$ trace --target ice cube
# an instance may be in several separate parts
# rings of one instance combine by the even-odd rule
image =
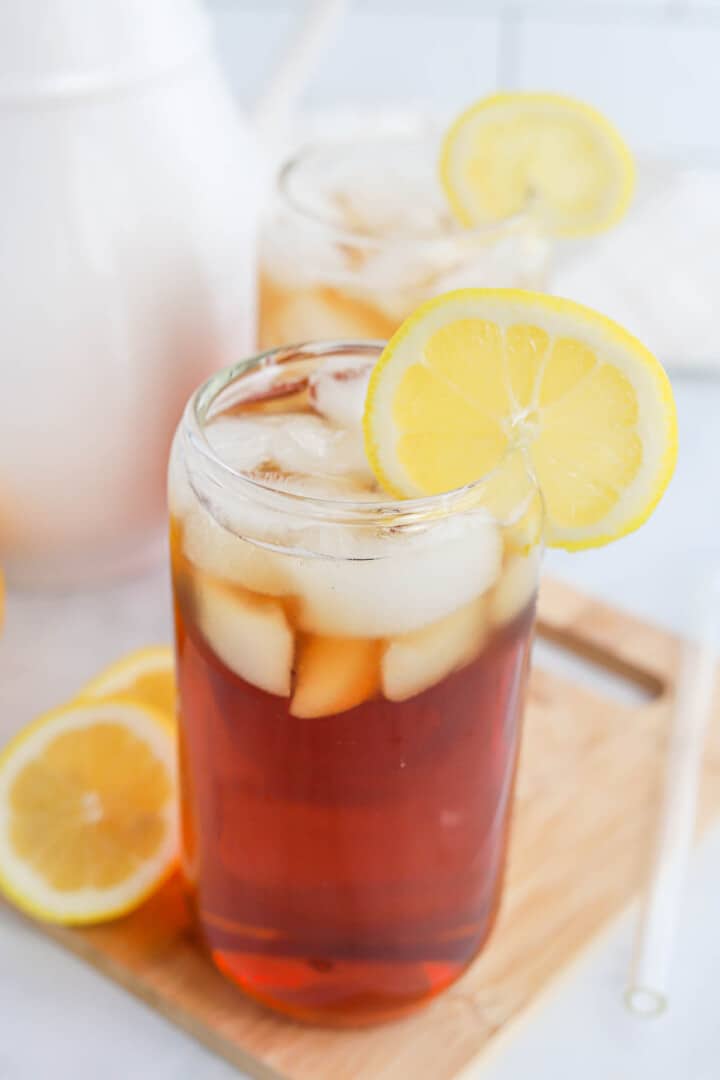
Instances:
[[[320,418],[312,415],[285,416],[283,424],[279,424],[275,433],[274,445],[275,459],[281,467],[289,472],[313,475],[345,476],[349,473],[371,474],[364,451],[362,440],[359,433],[342,430],[333,427]]]
[[[173,517],[180,518],[196,504],[196,499],[189,482],[179,432],[174,439],[170,455],[168,477],[168,509]]]
[[[479,598],[439,620],[412,633],[398,637],[390,642],[384,654],[382,664],[382,687],[385,697],[393,701],[402,701],[414,696],[438,682],[455,670],[470,662],[478,653],[485,639],[487,627],[486,598]]]
[[[537,589],[540,557],[539,552],[534,551],[525,556],[514,555],[509,558],[501,573],[498,581],[489,598],[490,618],[494,624],[506,623],[514,618],[529,605]]]
[[[357,301],[343,295],[338,291],[318,288],[313,289],[289,291],[283,299],[275,298],[271,316],[272,332],[277,341],[300,342],[322,339],[344,339],[353,338],[365,340],[379,339],[384,340],[393,329],[381,313],[365,301]]]
[[[309,383],[310,399],[316,410],[324,417],[339,427],[358,430],[361,428],[366,393],[372,366],[358,357],[353,365],[351,357],[338,356],[326,361],[310,378]]]
[[[219,416],[208,424],[205,429],[205,436],[219,459],[233,470],[240,472],[251,472],[256,469],[264,462],[272,458],[273,450],[273,440],[277,423],[282,422],[282,418]]]
[[[181,527],[178,532],[184,554],[195,567],[212,576],[257,592],[273,596],[289,595],[291,587],[284,557],[237,535],[232,527],[227,528],[202,505],[190,485],[183,462],[175,448],[171,459],[169,489],[169,505],[172,516],[178,518]],[[215,508],[221,518],[223,509],[229,522],[234,517],[233,523],[241,534],[262,538],[266,527],[266,518],[259,507],[253,506],[247,501],[227,499]]]
[[[197,578],[194,595],[195,611],[199,627],[206,641],[218,658],[236,675],[260,689],[279,696],[290,696],[294,647],[293,634],[282,606],[279,602],[229,588],[206,577]]]
[[[306,537],[305,545],[310,551],[331,552],[335,557],[294,557],[289,564],[294,584],[293,592],[300,598],[299,619],[301,629],[324,636],[380,638],[393,637],[416,630],[452,612],[488,590],[494,584],[500,567],[501,543],[497,526],[484,515],[475,514],[440,522],[420,537],[399,533],[382,538],[341,531]]]
[[[171,460],[167,491],[168,509],[171,516],[179,519],[191,510],[196,501],[182,463]]]
[[[288,294],[297,291],[304,295],[315,286],[342,280],[348,271],[348,257],[345,248],[329,240],[327,234],[296,228],[294,222],[285,218],[279,218],[263,231],[260,244],[260,295],[264,321],[267,313],[275,319],[276,310],[280,308]],[[300,341],[300,338],[277,338],[274,343]],[[311,336],[301,340],[314,340]]]
[[[271,479],[273,488],[307,498],[345,502],[376,502],[379,496],[376,489],[368,478],[356,473],[344,476],[275,475]],[[302,507],[298,506],[296,512],[298,517],[293,524],[308,526],[312,523],[302,515]],[[266,473],[264,478],[266,483],[270,479]]]
[[[369,253],[363,266],[343,288],[350,302],[366,305],[372,303],[385,320],[386,326],[385,336],[395,330],[417,305],[437,292],[433,286],[438,274],[437,262],[433,248],[403,244],[381,247]]]
[[[203,572],[234,585],[240,585],[251,591],[274,597],[287,596],[292,592],[292,580],[288,570],[289,557],[234,534],[214,519],[212,515],[197,503],[196,508],[185,516],[183,523],[183,548],[188,559]],[[262,537],[261,522],[255,522],[256,514],[252,515],[248,506],[245,526],[254,526],[258,533]],[[242,518],[241,512],[236,507],[236,517]],[[236,523],[242,525],[242,519]]]
[[[321,717],[343,712],[356,706],[373,696],[379,689],[380,644],[374,640],[308,637],[300,644],[297,665],[297,681],[290,708],[291,714],[300,718]]]
[[[320,213],[327,204],[336,211],[338,223],[349,231],[377,237],[382,241],[396,237],[408,244],[408,240],[434,234],[449,215],[436,176],[436,163],[426,144],[405,139],[401,136],[397,143],[382,141],[377,150],[382,156],[382,168],[378,168],[378,153],[366,146],[347,147],[342,163],[317,160],[318,180],[322,201],[317,208]]]
[[[221,417],[207,426],[207,437],[221,460],[235,470],[249,474],[257,474],[264,465],[291,474],[342,476],[356,473],[368,478],[372,476],[365,454],[360,432],[338,429],[316,415],[299,413],[258,417]]]

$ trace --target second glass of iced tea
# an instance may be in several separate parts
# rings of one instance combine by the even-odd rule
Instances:
[[[449,290],[466,286],[504,286],[543,289],[548,275],[552,247],[534,215],[528,212],[475,228],[463,228],[454,220],[438,178],[439,133],[419,124],[416,129],[393,135],[360,135],[353,140],[329,139],[308,146],[282,167],[260,240],[259,337],[261,349],[322,338],[387,339],[420,302]]]
[[[463,490],[417,501],[391,502],[378,488],[363,453],[360,420],[369,372],[380,351],[376,344],[341,342],[281,350],[248,360],[216,376],[191,399],[176,438],[170,473],[171,538],[176,609],[184,868],[198,925],[216,965],[254,998],[293,1017],[328,1024],[365,1024],[406,1014],[457,979],[481,949],[493,925],[501,890],[535,603],[539,550],[527,523],[542,512],[532,478],[512,506],[503,497],[503,469],[513,469],[513,492],[523,463],[508,458],[492,475]]]

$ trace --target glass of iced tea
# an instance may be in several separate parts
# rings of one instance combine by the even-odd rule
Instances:
[[[529,211],[483,227],[463,228],[454,220],[438,178],[439,133],[419,126],[417,131],[375,136],[359,136],[351,141],[329,140],[309,146],[281,168],[260,244],[259,337],[261,349],[322,338],[355,337],[386,340],[419,303],[435,295],[458,287],[490,285],[542,289],[546,281],[551,253],[550,241]]]
[[[215,376],[191,399],[177,434],[170,469],[171,542],[176,609],[184,869],[199,929],[217,966],[255,999],[299,1019],[337,1025],[373,1023],[407,1013],[458,979],[490,934],[500,898],[534,612],[540,549],[526,523],[542,512],[533,479],[521,493],[516,477],[522,462],[507,460],[490,476],[457,492],[394,503],[379,490],[365,458],[360,425],[367,380],[381,347],[367,342],[334,342],[277,350],[243,362]],[[519,502],[508,507],[499,496],[504,468],[512,468]]]

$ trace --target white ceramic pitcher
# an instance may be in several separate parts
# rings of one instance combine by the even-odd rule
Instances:
[[[258,193],[258,164],[253,139],[234,109],[213,57],[204,13],[193,0],[10,0],[0,6],[0,329],[0,563],[17,582],[80,582],[142,567],[162,544],[166,463],[171,437],[189,392],[213,370],[252,350],[254,334],[254,238]]]

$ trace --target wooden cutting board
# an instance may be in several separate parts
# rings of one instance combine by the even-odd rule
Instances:
[[[112,924],[83,931],[44,927],[44,931],[144,1000],[234,1064],[256,1077],[290,1080],[451,1080],[476,1061],[498,1033],[512,1024],[634,894],[642,883],[656,809],[666,732],[679,660],[679,643],[672,635],[581,595],[565,585],[545,581],[540,602],[539,634],[644,687],[651,699],[632,706],[604,699],[576,684],[536,668],[533,672],[521,761],[507,883],[501,915],[489,945],[467,975],[415,1018],[374,1029],[345,1032],[307,1028],[282,1020],[252,1004],[217,973],[194,942],[178,882],[174,881],[134,915]],[[705,758],[700,827],[720,814],[720,724],[713,723]]]

